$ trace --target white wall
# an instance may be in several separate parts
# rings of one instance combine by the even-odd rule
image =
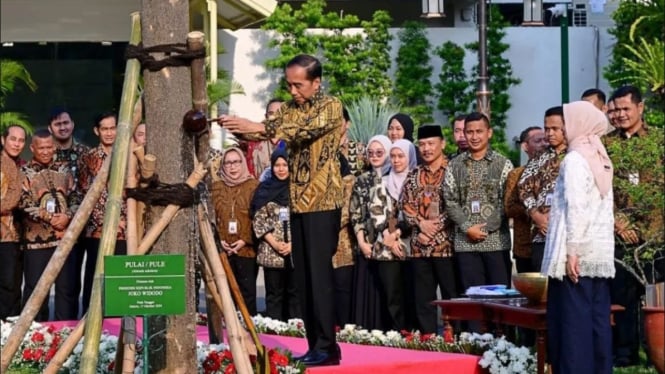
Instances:
[[[560,29],[551,27],[531,28],[507,28],[506,42],[511,46],[506,55],[512,64],[514,74],[523,81],[509,91],[513,106],[508,114],[509,124],[506,138],[511,139],[527,127],[533,125],[542,125],[543,114],[547,108],[561,104]],[[233,78],[242,84],[247,94],[233,96],[230,107],[231,112],[257,119],[263,118],[264,106],[279,80],[279,72],[266,72],[263,66],[264,59],[276,55],[276,51],[266,47],[270,35],[260,30],[240,30],[235,32],[219,31],[219,40],[227,50],[226,54],[220,56],[219,67],[232,73]],[[570,27],[569,32],[569,52],[570,100],[577,100],[585,89],[597,86],[607,92],[610,88],[602,76],[602,68],[607,64],[611,51],[612,40],[606,30],[592,27]],[[476,28],[429,28],[428,32],[432,45],[437,46],[448,40],[461,45],[478,39]],[[432,57],[431,62],[434,69],[432,83],[436,83],[442,62],[438,57]],[[468,71],[477,62],[477,56],[468,54],[464,61]],[[393,61],[400,42],[394,37],[392,49]],[[437,111],[434,117],[441,121],[443,116]]]

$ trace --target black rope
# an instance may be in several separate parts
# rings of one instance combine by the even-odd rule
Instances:
[[[205,49],[193,51],[187,49],[186,44],[182,43],[157,45],[144,48],[142,42],[138,46],[132,45],[128,45],[125,54],[125,59],[137,59],[141,63],[142,69],[147,69],[153,73],[169,66],[190,66],[192,60],[202,58],[206,56]],[[163,59],[156,60],[150,53],[164,53],[168,56]]]
[[[191,188],[187,183],[169,184],[159,182],[155,174],[153,177],[149,179],[146,187],[126,188],[126,196],[145,203],[149,205],[165,206],[170,205],[177,205],[181,207],[189,207],[199,203],[201,199],[199,190]],[[147,181],[143,179],[140,181],[144,182]]]

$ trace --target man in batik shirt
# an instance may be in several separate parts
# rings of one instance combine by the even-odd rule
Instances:
[[[82,194],[87,193],[103,163],[106,158],[110,157],[116,136],[116,117],[114,113],[109,112],[100,114],[96,117],[93,130],[100,140],[99,145],[86,153],[81,160],[81,169],[79,181],[79,189]],[[108,197],[108,187],[106,187],[97,201],[86,226],[84,244],[86,256],[85,272],[82,303],[83,313],[87,310],[90,298],[93,279],[103,226],[106,204]],[[122,203],[115,250],[115,254],[125,255],[127,252],[125,236],[126,222],[126,200],[122,199]]]
[[[442,299],[449,299],[457,296],[455,271],[452,258],[453,250],[450,235],[451,224],[446,213],[443,192],[443,181],[447,164],[447,160],[441,151],[445,145],[440,126],[419,126],[418,133],[418,149],[424,162],[409,173],[404,184],[400,200],[400,208],[403,212],[407,223],[412,228],[411,251],[408,255],[411,265],[411,272],[414,298],[416,320],[421,333],[436,333],[437,323],[436,307],[430,303],[437,298],[437,285],[440,289]]]
[[[23,219],[24,233],[24,278],[25,284],[23,298],[24,304],[28,300],[60,241],[74,213],[72,207],[76,205],[73,179],[67,167],[54,162],[55,143],[51,134],[46,130],[40,130],[34,133],[30,147],[33,154],[32,161],[21,169],[25,177],[19,207],[24,213]],[[78,318],[78,294],[75,288],[75,254],[71,252],[55,281],[55,320],[72,320]],[[35,318],[36,322],[49,320],[48,300],[46,300]]]
[[[486,116],[477,112],[468,115],[465,120],[465,134],[469,147],[468,151],[453,159],[446,171],[444,183],[444,196],[448,215],[455,225],[454,248],[463,289],[467,290],[471,286],[498,284],[510,285],[511,266],[510,253],[511,242],[508,221],[504,213],[503,204],[507,175],[513,168],[510,161],[490,148],[489,142],[492,135],[492,129]]]
[[[545,112],[544,125],[545,133],[549,146],[541,155],[529,160],[518,182],[518,194],[533,224],[532,241],[532,252],[531,259],[533,268],[539,271],[542,262],[549,219],[549,212],[552,201],[556,180],[559,174],[560,163],[566,153],[567,145],[565,138],[563,114],[563,109],[560,105],[549,109]]]

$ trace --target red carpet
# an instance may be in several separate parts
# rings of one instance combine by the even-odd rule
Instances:
[[[478,364],[479,357],[471,355],[431,352],[341,343],[343,359],[339,366],[317,367],[308,369],[306,373],[315,374],[379,374],[386,373],[397,374],[428,373],[477,374],[482,373]],[[263,344],[270,348],[277,347],[288,349],[296,356],[304,353],[308,347],[305,339],[262,334],[260,338]],[[104,320],[103,330],[117,336],[120,326],[120,319],[115,318]],[[203,326],[197,326],[197,339],[204,342],[208,342],[207,328]],[[48,322],[56,327],[69,326],[75,326],[77,321],[66,321],[62,322]],[[141,319],[137,317],[137,330],[142,331]]]

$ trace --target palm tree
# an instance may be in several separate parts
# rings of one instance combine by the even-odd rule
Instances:
[[[16,61],[8,60],[0,60],[0,132],[4,131],[5,128],[13,124],[22,126],[28,133],[32,133],[32,125],[28,122],[25,114],[17,112],[8,112],[4,111],[6,99],[14,90],[17,82],[23,82],[31,91],[35,91],[37,87],[36,83],[32,79],[24,65]]]

